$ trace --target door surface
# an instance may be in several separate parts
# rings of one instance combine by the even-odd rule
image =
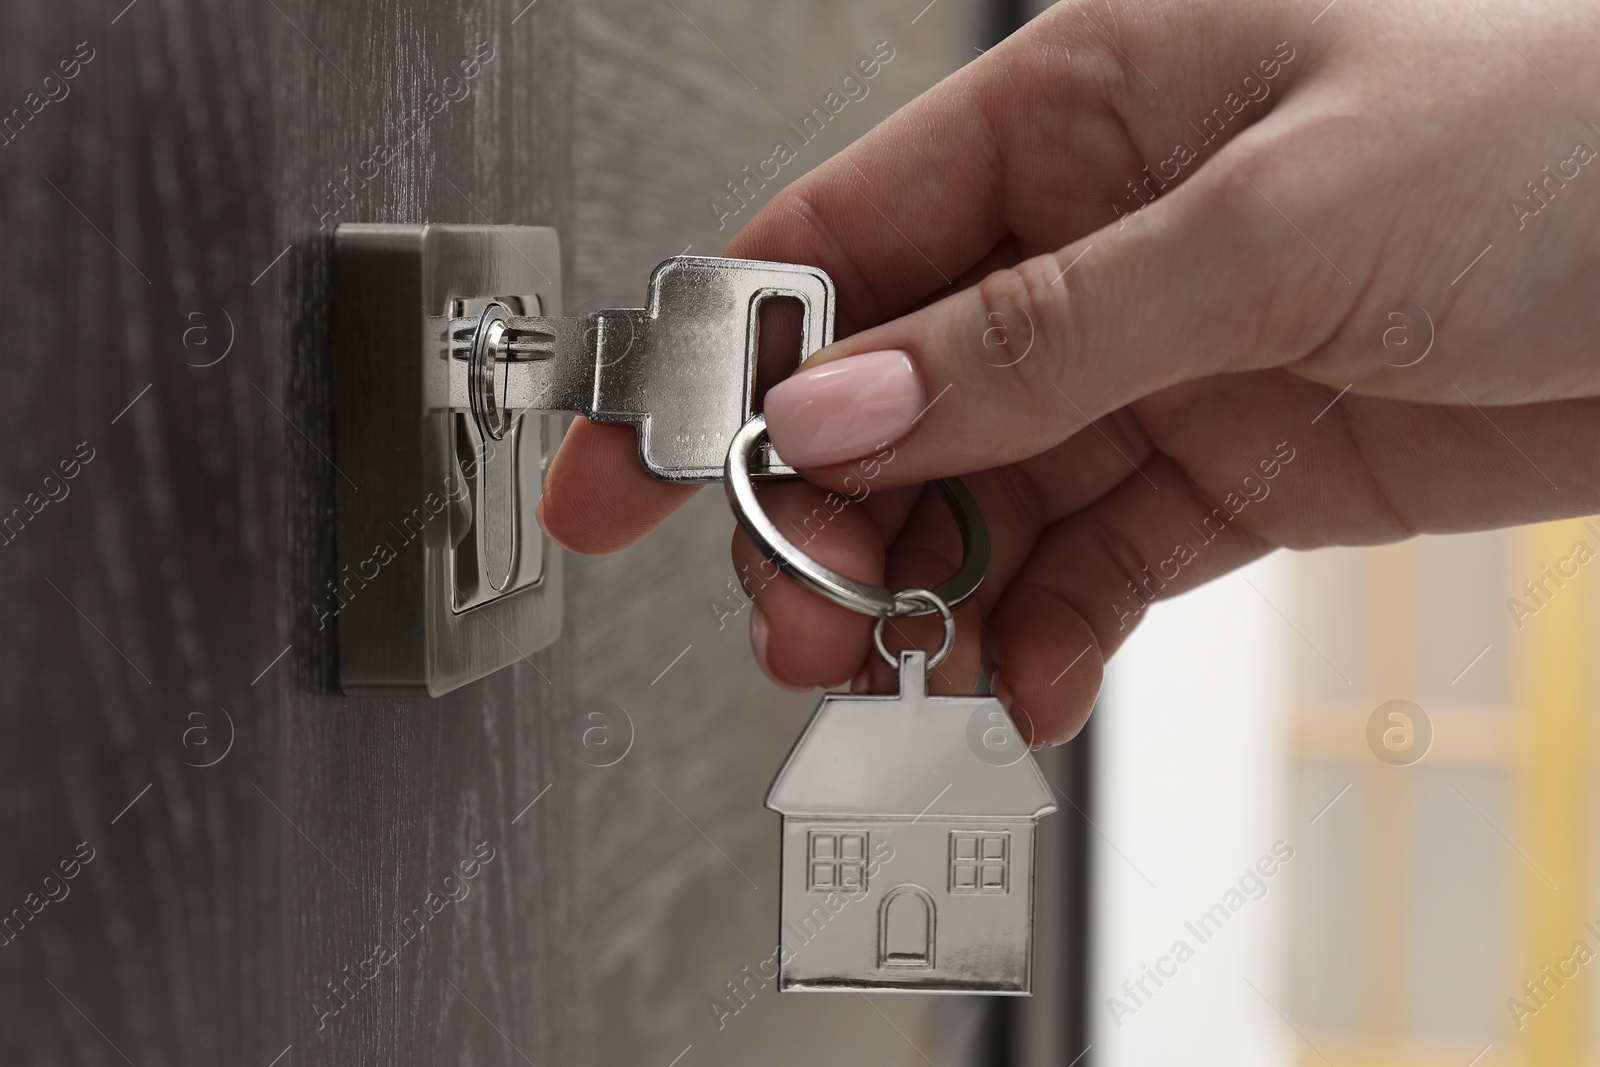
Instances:
[[[556,741],[569,715],[572,671],[559,648],[442,699],[345,699],[336,691],[335,626],[325,624],[334,539],[325,339],[331,228],[344,220],[529,220],[570,227],[570,15],[558,5],[511,19],[488,5],[138,2],[6,5],[0,19],[6,101],[31,113],[1,150],[5,320],[39,337],[9,345],[3,485],[19,506],[82,447],[94,454],[0,553],[5,618],[0,683],[6,722],[4,907],[22,906],[81,841],[95,857],[3,950],[5,1062],[95,1064],[501,1063],[512,1046],[535,1062],[572,1062],[574,1031],[548,1021],[571,1016],[573,793],[555,789],[516,819],[554,774]],[[79,57],[71,80],[58,61]]]
[[[316,3],[311,0],[29,0],[0,8],[0,306],[9,325],[0,459],[0,779],[0,1063],[181,1065],[922,1063],[972,1063],[985,1012],[962,999],[784,996],[747,976],[776,938],[777,824],[761,797],[816,698],[777,691],[753,667],[725,553],[731,526],[719,493],[705,493],[643,546],[614,558],[568,561],[565,635],[557,645],[440,699],[341,696],[328,588],[337,571],[326,337],[332,227],[356,220],[554,225],[564,238],[567,313],[640,304],[651,266],[685,250],[712,255],[753,210],[728,189],[882,41],[894,52],[867,96],[835,115],[760,199],[820,162],[972,55],[977,23],[955,4],[736,3],[732,0]]]

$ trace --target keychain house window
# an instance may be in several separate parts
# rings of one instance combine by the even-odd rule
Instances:
[[[814,892],[829,892],[860,893],[866,889],[865,859],[867,854],[867,834],[860,832],[836,831],[811,831],[809,835],[809,889]]]
[[[950,835],[950,892],[957,894],[988,894],[999,895],[1008,893],[1009,835],[1005,833],[973,833],[956,831]]]

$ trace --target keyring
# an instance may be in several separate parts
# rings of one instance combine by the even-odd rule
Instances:
[[[475,422],[481,434],[498,441],[503,439],[512,419],[502,406],[502,398],[496,396],[497,361],[495,353],[506,330],[505,320],[509,315],[509,309],[500,301],[490,301],[481,314],[472,338],[468,374],[470,407]]]
[[[932,607],[928,610],[903,612],[904,615],[926,614],[936,611],[942,616],[945,626],[945,636],[940,648],[927,659],[927,670],[931,672],[945,660],[953,649],[956,638],[956,626],[951,607],[932,591],[916,588],[908,588],[894,595],[895,600],[919,601]],[[888,651],[883,640],[883,630],[890,617],[880,615],[874,625],[873,638],[878,652],[891,667],[899,667],[899,658]]]
[[[953,513],[963,543],[964,559],[954,576],[927,593],[929,601],[897,594],[883,587],[856,582],[824,566],[802,553],[777,527],[759,505],[750,471],[750,461],[766,432],[765,415],[757,414],[743,425],[732,440],[725,466],[725,482],[730,505],[741,527],[761,551],[786,574],[833,602],[854,611],[886,618],[943,613],[965,601],[979,588],[990,559],[990,543],[987,527],[976,501],[958,478],[944,478],[933,483]]]

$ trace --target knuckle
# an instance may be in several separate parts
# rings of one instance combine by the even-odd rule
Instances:
[[[1144,552],[1123,532],[1105,520],[1097,518],[1090,521],[1088,533],[1092,543],[1110,566],[1110,572],[1119,584],[1112,592],[1113,597],[1124,600],[1131,596],[1137,601],[1144,602],[1156,599],[1158,590],[1150,588],[1149,562]]]
[[[1049,57],[1077,90],[1090,89],[1101,99],[1120,99],[1128,96],[1135,80],[1142,82],[1140,76],[1129,69],[1128,53],[1140,51],[1142,43],[1138,29],[1110,15],[1094,0],[1067,0],[1055,4],[1038,18],[1036,34],[1052,46]]]
[[[1054,257],[1046,256],[989,274],[975,286],[979,357],[991,367],[1012,371],[1019,389],[1048,384],[1048,374],[1067,319],[1068,291],[1058,282],[1052,285]]]
[[[1227,220],[1231,226],[1259,225],[1264,228],[1268,221],[1262,212],[1272,210],[1269,201],[1281,186],[1282,153],[1269,143],[1246,135],[1230,144],[1224,157],[1214,162],[1222,165],[1211,167],[1203,198],[1206,209]]]
[[[1306,183],[1295,152],[1279,138],[1247,138],[1233,144],[1205,177],[1204,194],[1191,203],[1199,228],[1232,245],[1244,290],[1249,292],[1253,309],[1248,328],[1238,324],[1239,358],[1253,365],[1274,364],[1303,355],[1325,342],[1348,312],[1358,288],[1361,261],[1353,255],[1315,183]]]
[[[1004,423],[1016,437],[1013,447],[1045,447],[1070,433],[1080,417],[1064,399],[1059,386],[1073,341],[1068,337],[1072,296],[1054,256],[1045,255],[990,274],[972,286],[960,326],[961,376],[972,387],[991,417]]]

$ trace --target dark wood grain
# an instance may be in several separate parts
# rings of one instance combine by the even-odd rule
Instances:
[[[112,23],[120,4],[8,5],[0,18],[7,109],[86,40],[95,53],[69,88],[0,149],[5,316],[20,332],[10,351],[0,483],[11,508],[86,440],[95,459],[0,552],[0,699],[7,729],[0,894],[17,907],[84,840],[96,858],[1,951],[0,1059],[7,1063],[266,1064],[315,1064],[565,1061],[569,1034],[570,796],[554,791],[512,824],[550,778],[552,736],[559,734],[568,668],[559,648],[442,701],[347,699],[334,693],[333,629],[318,629],[312,603],[334,568],[324,339],[330,226],[337,221],[497,220],[570,226],[570,15],[560,0],[546,0],[515,22],[503,5],[248,3],[224,5],[140,0]],[[401,139],[399,123],[483,40],[496,50],[462,98]],[[467,889],[407,942],[394,926],[446,884],[481,841],[496,851]],[[329,990],[385,943],[402,949],[333,1016]],[[333,218],[329,188],[386,141],[404,144],[378,177],[349,185]],[[234,345],[220,364],[194,368],[223,349],[231,319]],[[206,351],[185,330],[204,321],[212,336]]]
[[[277,251],[272,138],[261,11],[145,1],[113,25],[104,4],[10,4],[0,14],[0,89],[7,114],[42,86],[66,97],[43,107],[0,151],[2,317],[17,329],[7,349],[0,487],[8,514],[83,441],[94,451],[63,499],[46,507],[0,550],[0,707],[5,721],[0,908],[18,908],[80,841],[94,849],[94,860],[1,951],[0,1059],[10,1063],[141,1064],[265,1061],[285,1046],[283,836],[250,781],[272,782],[280,765],[284,668],[250,684],[284,644],[284,423],[255,390],[278,395],[282,299],[278,285],[250,283]],[[184,330],[204,322],[215,354],[234,333],[232,352],[212,368],[186,366],[214,357],[184,347]],[[93,56],[69,82],[44,82],[83,41]],[[233,733],[228,758],[206,769]]]
[[[556,788],[517,818],[550,782],[569,704],[565,656],[557,648],[441,699],[345,698],[332,692],[334,647],[304,598],[285,606],[300,655],[285,711],[287,738],[277,787],[288,824],[284,887],[288,1026],[298,1064],[569,1063],[570,1018],[571,796]],[[298,424],[320,430],[289,438],[291,590],[319,589],[333,572],[330,511],[336,473],[326,457],[327,381],[325,350],[329,210],[341,198],[327,191],[330,180],[349,196],[337,221],[542,223],[569,232],[568,11],[544,0],[518,19],[504,4],[321,4],[306,0],[284,8],[271,33],[285,70],[273,80],[282,228],[296,249],[286,282],[293,298],[283,407]],[[400,145],[397,157],[365,183],[366,162],[382,145]],[[487,853],[494,856],[467,882],[459,866]]]

